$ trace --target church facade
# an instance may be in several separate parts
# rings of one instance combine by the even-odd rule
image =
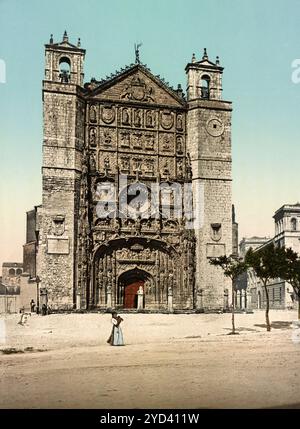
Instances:
[[[38,213],[38,246],[37,269],[40,290],[52,309],[134,309],[138,306],[150,311],[197,310],[218,310],[224,308],[224,292],[229,286],[221,270],[209,264],[210,258],[232,253],[231,150],[231,103],[222,100],[222,69],[218,59],[214,62],[210,61],[205,49],[202,59],[198,60],[194,56],[185,69],[187,76],[187,91],[185,97],[180,86],[175,90],[140,62],[137,48],[135,62],[103,80],[84,83],[84,67],[85,51],[78,43],[73,46],[65,32],[62,42],[55,44],[51,35],[50,44],[45,45],[45,78],[43,82],[43,106],[44,128],[42,176],[43,186],[42,204]]]

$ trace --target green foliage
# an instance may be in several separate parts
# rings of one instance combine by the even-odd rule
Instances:
[[[245,257],[245,262],[248,267],[253,269],[260,280],[261,280],[265,286],[269,280],[274,278],[279,277],[284,270],[286,266],[285,249],[283,248],[275,247],[273,243],[271,243],[268,245],[263,247],[255,252],[251,247],[248,251]]]
[[[299,296],[300,294],[300,259],[298,253],[294,252],[291,248],[284,248],[285,258],[285,264],[281,266],[280,277],[284,280],[288,281],[293,287],[295,293]]]
[[[218,266],[222,268],[225,276],[231,278],[232,282],[235,283],[236,279],[244,272],[247,270],[247,265],[242,261],[238,259],[233,256],[224,256],[226,255],[215,258],[214,258],[210,260],[210,264],[216,266]]]

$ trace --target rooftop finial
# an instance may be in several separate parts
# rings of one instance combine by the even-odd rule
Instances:
[[[204,60],[208,60],[207,50],[208,49],[204,48],[204,54],[202,58]]]
[[[135,47],[135,62],[136,64],[140,64],[139,51],[139,49],[142,45],[142,43],[139,43],[134,45]]]
[[[195,53],[193,53],[192,58],[192,62],[193,64],[196,60]]]
[[[50,44],[53,44],[53,34],[51,34],[50,37]]]
[[[217,56],[216,59],[216,65],[219,65],[220,63],[219,56]]]
[[[80,47],[81,45],[81,40],[82,39],[78,38],[77,47]]]
[[[63,42],[68,42],[68,37],[66,29],[63,36]]]

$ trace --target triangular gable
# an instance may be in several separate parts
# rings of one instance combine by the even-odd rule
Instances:
[[[135,65],[118,75],[102,83],[87,94],[88,98],[109,100],[116,101],[129,101],[154,104],[167,105],[177,107],[181,107],[185,105],[185,101],[159,79],[141,65]]]

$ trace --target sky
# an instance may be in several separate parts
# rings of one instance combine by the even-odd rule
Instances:
[[[0,200],[0,261],[22,261],[22,246],[25,241],[25,212],[41,202],[42,106],[42,81],[44,74],[44,45],[53,33],[54,42],[61,42],[64,30],[68,32],[70,42],[76,43],[78,37],[86,50],[85,69],[85,80],[95,77],[99,79],[134,61],[134,43],[143,42],[140,52],[141,61],[149,66],[154,74],[159,74],[174,86],[180,83],[186,88],[185,67],[195,52],[197,59],[201,59],[205,47],[212,61],[218,55],[224,69],[223,86],[223,99],[233,101],[232,136],[233,176],[233,200],[239,225],[239,236],[272,236],[274,232],[272,217],[276,209],[287,203],[299,202],[300,118],[300,83],[291,76],[298,70],[291,67],[300,56],[300,0],[116,0],[112,1],[92,0],[0,0]],[[6,67],[5,77],[3,71],[3,63]]]

